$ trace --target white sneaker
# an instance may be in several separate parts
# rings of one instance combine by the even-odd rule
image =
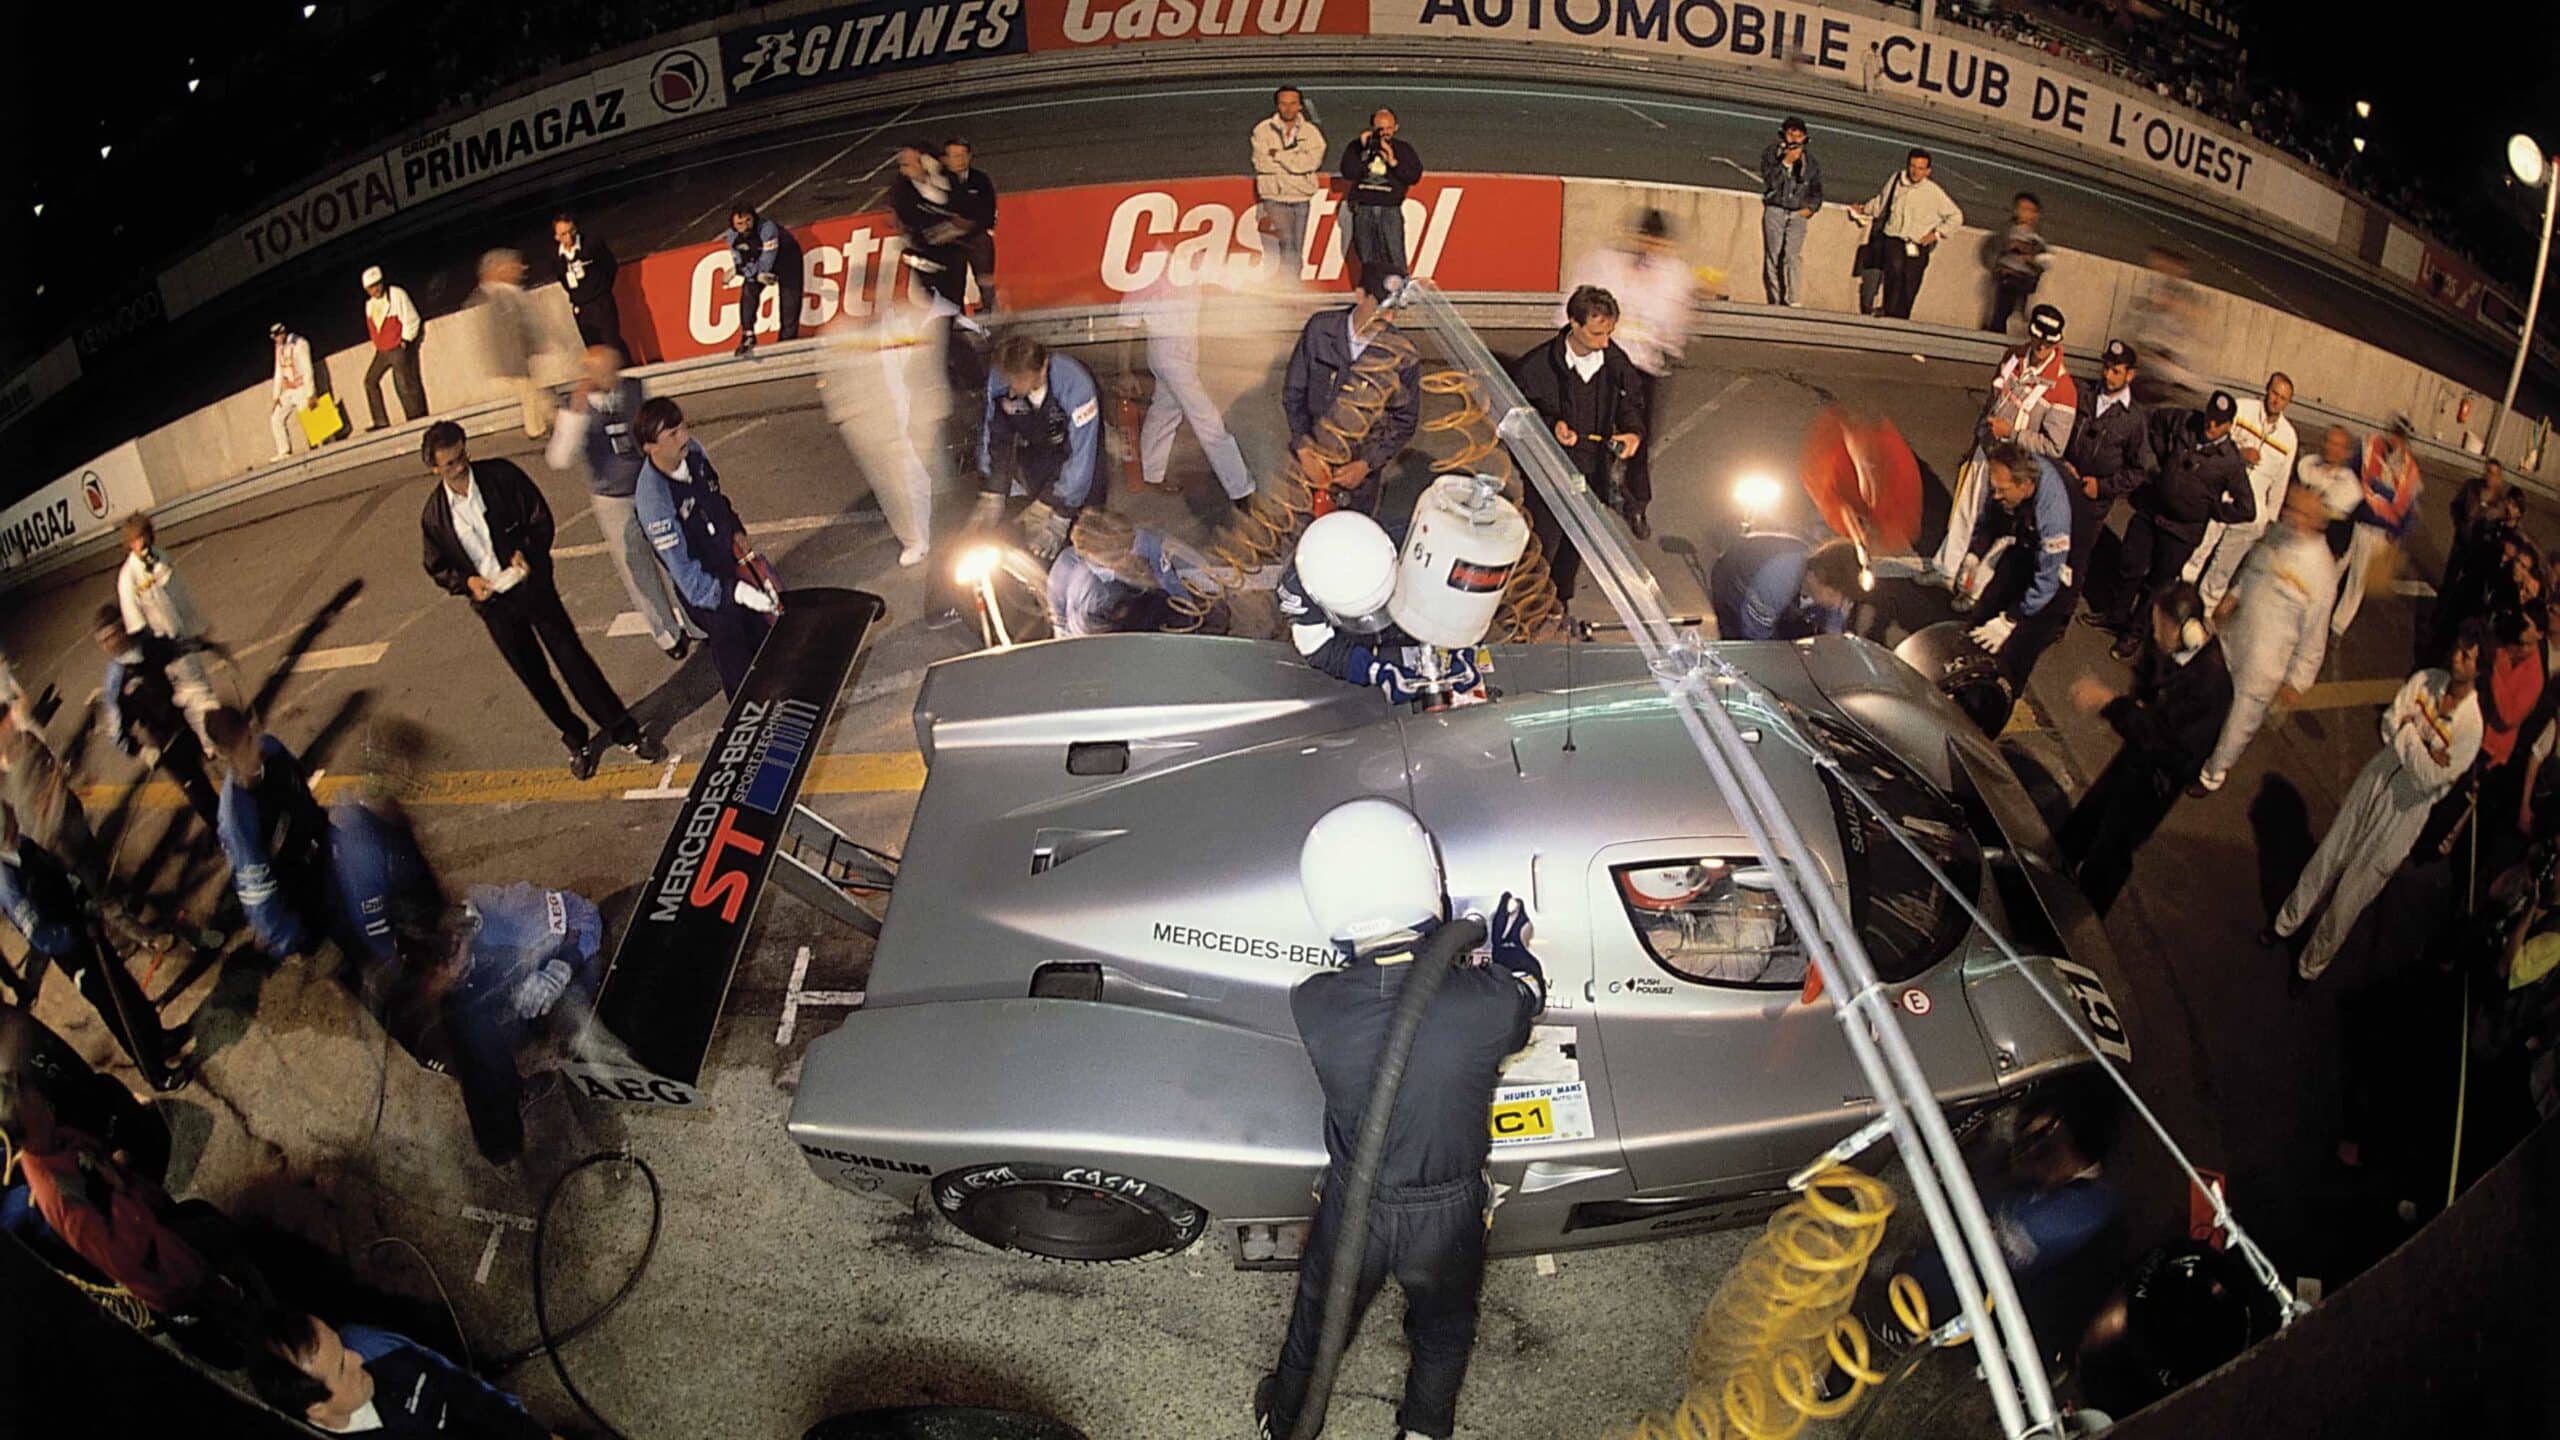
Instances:
[[[903,568],[911,568],[923,562],[928,553],[928,547],[921,545],[903,547],[898,557],[898,564]]]
[[[2217,792],[2227,780],[2227,772],[2216,772],[2208,770],[2200,772],[2196,784],[2207,792]]]

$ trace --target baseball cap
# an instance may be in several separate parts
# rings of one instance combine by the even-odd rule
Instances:
[[[2209,422],[2230,422],[2236,416],[2236,402],[2230,394],[2217,389],[2209,397],[2204,408],[2204,413]]]
[[[2102,354],[2102,363],[2106,365],[2135,365],[2137,361],[2137,353],[2134,347],[2120,339],[2110,339]]]
[[[2057,307],[2049,304],[2039,304],[2031,310],[2029,318],[2029,331],[2035,338],[2049,342],[2061,340],[2065,327],[2065,317]]]
[[[367,288],[383,282],[383,271],[378,265],[367,267],[363,270],[360,281],[360,285]]]

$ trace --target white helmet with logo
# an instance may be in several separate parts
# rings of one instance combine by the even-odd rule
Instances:
[[[1392,624],[1388,611],[1398,577],[1398,548],[1376,521],[1355,511],[1338,510],[1315,519],[1300,536],[1293,563],[1300,583],[1310,600],[1323,610],[1338,628],[1364,634],[1377,634]]]
[[[1400,803],[1381,797],[1364,797],[1332,808],[1310,828],[1300,855],[1300,878],[1306,903],[1320,931],[1329,938],[1359,946],[1420,929],[1443,916],[1442,876],[1432,837],[1415,816]]]

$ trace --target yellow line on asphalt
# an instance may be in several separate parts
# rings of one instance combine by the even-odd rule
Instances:
[[[2330,682],[2314,685],[2293,708],[2298,712],[2364,707],[2377,707],[2390,703],[2405,683],[2403,678]]]
[[[408,803],[420,805],[510,805],[620,801],[625,790],[657,788],[667,775],[664,765],[620,764],[602,767],[587,781],[576,781],[561,768],[435,771],[421,778]],[[921,788],[926,770],[919,752],[864,752],[826,755],[813,759],[803,795],[913,792]],[[176,785],[156,778],[141,787],[134,803],[145,809],[175,808],[185,802]],[[348,797],[358,780],[352,776],[326,775],[313,788],[324,804]],[[115,804],[127,787],[97,784],[80,790],[84,804],[93,808]],[[669,789],[688,789],[701,766],[690,762],[677,765]]]

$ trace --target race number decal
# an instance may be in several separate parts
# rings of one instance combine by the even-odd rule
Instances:
[[[2094,972],[2069,960],[2055,958],[2051,961],[2069,986],[2083,1014],[2092,1038],[2102,1053],[2120,1062],[2131,1063],[2132,1053],[2119,1013],[2104,984]]]

